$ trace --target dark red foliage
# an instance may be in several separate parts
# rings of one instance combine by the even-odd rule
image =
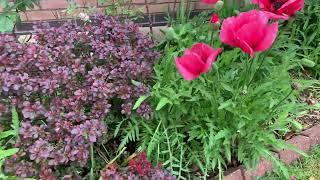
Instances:
[[[102,171],[101,172],[101,176],[103,180],[118,180],[122,179],[141,180],[139,179],[146,180],[173,180],[177,179],[171,174],[167,171],[160,168],[160,166],[154,167],[153,167],[151,163],[147,158],[145,153],[141,153],[135,158],[130,160],[127,168],[123,168],[121,169],[117,167],[117,166],[113,164],[107,167]]]
[[[147,160],[146,154],[145,153],[141,153],[137,158],[133,159],[132,158],[129,162],[129,168],[130,168],[134,171],[138,172],[138,174],[142,176],[146,174],[146,172],[150,171],[150,170],[152,167],[151,162]]]
[[[16,42],[13,37],[6,35],[0,35],[0,115],[7,112],[10,105],[15,105],[22,117],[21,122],[20,137],[15,146],[21,149],[17,156],[6,161],[6,172],[22,177],[40,176],[52,178],[55,170],[60,166],[68,166],[72,163],[84,167],[88,162],[90,144],[98,142],[106,131],[106,126],[103,121],[108,114],[113,112],[115,116],[128,116],[132,114],[131,110],[134,103],[139,96],[148,94],[149,89],[146,83],[150,80],[154,61],[158,58],[158,53],[152,50],[153,44],[151,40],[139,32],[137,25],[131,22],[122,22],[116,17],[107,17],[98,15],[91,19],[91,24],[80,25],[70,22],[58,28],[52,28],[45,24],[36,27],[35,39],[37,43],[30,43],[24,44]],[[148,104],[144,104],[136,113],[146,119],[150,118],[152,111]]]

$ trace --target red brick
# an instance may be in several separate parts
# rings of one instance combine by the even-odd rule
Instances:
[[[40,3],[41,10],[42,9],[63,9],[67,8],[68,4],[67,0],[41,0]]]
[[[258,176],[260,177],[265,175],[266,173],[267,172],[272,170],[272,163],[267,160],[263,158],[262,158],[257,167],[256,170],[249,172],[251,176],[257,177]]]
[[[74,0],[75,4],[76,3],[81,7],[91,7],[95,6],[96,7],[98,5],[97,0]]]
[[[28,13],[20,12],[19,15],[21,19],[21,21],[28,21],[29,20],[27,14]]]
[[[320,144],[320,125],[315,125],[317,126],[313,126],[313,127],[302,132],[303,135],[308,136],[311,140],[311,146],[314,146]]]
[[[311,141],[309,137],[304,136],[300,135],[298,135],[287,141],[287,143],[289,143],[293,145],[303,151],[306,152],[310,150],[310,145],[311,145],[310,141]],[[283,150],[279,152],[279,156],[282,161],[287,164],[291,164],[291,163],[299,158],[300,158],[301,155],[300,154],[290,150]]]
[[[181,2],[181,0],[147,0],[147,3],[150,4],[157,4],[170,3],[177,2]],[[137,4],[145,4],[145,0],[133,0],[132,3]]]
[[[48,11],[30,11],[26,12],[27,16],[29,21],[46,20],[50,20],[57,19],[56,14],[56,12],[55,11],[51,11],[47,10]]]
[[[254,176],[255,177],[259,177],[263,176],[268,172],[272,170],[272,163],[264,158],[261,158],[260,162],[258,164],[256,169],[254,170],[249,171],[247,170],[243,167],[242,169],[244,177],[244,180],[252,180]],[[275,153],[274,152],[274,156],[277,158],[279,158],[279,155]]]
[[[145,0],[133,0],[133,3],[136,4],[145,4]],[[153,3],[158,1],[155,0],[150,2],[150,0],[147,0],[147,3]]]
[[[225,173],[227,174],[224,178],[224,180],[244,180],[243,175],[242,177],[242,173],[241,166],[240,168],[232,169],[228,170],[230,171]]]

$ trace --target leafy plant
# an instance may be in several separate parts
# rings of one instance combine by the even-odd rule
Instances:
[[[2,8],[2,12],[0,14],[0,32],[11,32],[13,29],[16,23],[20,22],[20,18],[19,13],[21,12],[25,12],[29,7],[29,9],[33,9],[36,4],[37,6],[40,0],[16,0],[12,1],[6,0],[0,0],[0,7]]]
[[[106,15],[117,16],[129,17],[132,19],[136,19],[140,18],[143,12],[143,9],[141,8],[137,8],[132,5],[132,0],[98,0],[99,5],[100,4],[104,4],[106,3],[111,4],[105,8],[105,11]]]
[[[7,148],[6,144],[13,138],[14,138],[18,137],[19,131],[20,123],[17,111],[16,111],[15,107],[12,107],[11,112],[11,117],[12,121],[11,128],[13,129],[1,132],[0,133],[0,174],[0,178],[8,178],[3,174],[2,169],[2,168],[4,161],[6,158],[11,156],[18,152],[20,150],[17,148],[11,148],[7,149],[6,146]],[[10,138],[11,139],[4,144],[3,142],[6,140],[8,140],[9,136]]]
[[[243,164],[249,169],[255,168],[261,157],[268,159],[288,177],[285,167],[273,155],[272,150],[286,148],[293,149],[303,154],[304,153],[286,143],[282,138],[290,129],[291,124],[297,125],[295,119],[303,110],[308,109],[307,105],[298,101],[299,91],[316,82],[312,80],[308,81],[303,81],[292,78],[289,71],[295,67],[299,67],[299,62],[297,49],[293,46],[287,46],[283,48],[285,42],[280,40],[267,52],[257,54],[254,59],[250,59],[239,50],[224,46],[224,51],[214,64],[210,72],[193,81],[186,81],[181,78],[176,69],[174,59],[182,54],[185,48],[189,48],[196,42],[204,42],[216,47],[222,45],[217,39],[218,32],[213,32],[209,25],[203,25],[208,18],[202,19],[195,18],[194,21],[176,25],[165,31],[166,36],[164,41],[158,47],[164,50],[159,63],[155,67],[155,78],[151,95],[147,98],[143,97],[144,101],[151,102],[156,109],[153,120],[147,122],[137,121],[140,128],[140,134],[141,148],[146,151],[149,158],[155,163],[162,162],[173,174],[182,179],[191,177],[195,174],[204,178],[208,178],[217,175],[221,178],[225,169]],[[292,83],[299,83],[303,87],[299,90],[292,88]],[[127,127],[132,130],[137,127]]]
[[[298,50],[297,56],[300,60],[300,64],[307,70],[311,70],[312,74],[317,79],[320,75],[319,57],[320,51],[319,45],[320,41],[320,2],[316,0],[305,0],[305,7],[302,11],[297,14],[295,18],[288,22],[285,28],[282,29],[281,35],[279,38],[286,42],[285,45],[295,46]]]
[[[108,138],[105,120],[109,115],[117,120],[133,116],[147,118],[151,116],[152,110],[146,103],[138,108],[136,113],[132,111],[133,104],[138,97],[150,93],[147,83],[151,78],[152,66],[158,55],[153,49],[153,42],[147,37],[140,33],[137,25],[129,21],[121,22],[119,17],[107,17],[98,15],[90,19],[92,21],[80,25],[70,22],[58,28],[51,28],[45,24],[39,25],[36,29],[35,38],[37,43],[22,44],[17,42],[10,35],[0,35],[0,66],[5,67],[0,73],[0,102],[8,107],[15,105],[23,117],[19,134],[19,139],[15,145],[21,150],[15,156],[5,161],[5,169],[8,174],[13,174],[20,177],[39,177],[45,179],[67,175],[78,176],[78,171],[82,171],[86,175],[85,167],[91,156],[91,167],[97,167],[93,157],[96,143],[100,145],[103,137]],[[93,169],[89,176],[93,177],[97,172]]]

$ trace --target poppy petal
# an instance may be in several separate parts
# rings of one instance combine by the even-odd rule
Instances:
[[[197,43],[193,45],[191,49],[192,52],[198,54],[201,58],[201,60],[205,63],[206,63],[206,59],[214,52],[214,49],[208,45],[204,43]]]
[[[197,77],[199,76],[197,75],[196,75],[187,70],[184,66],[180,64],[178,59],[175,61],[176,65],[176,66],[178,70],[182,76],[185,80],[192,80],[196,78]]]
[[[207,58],[206,63],[202,71],[202,73],[205,73],[210,70],[210,69],[212,65],[216,60],[218,55],[223,51],[221,50],[223,49],[219,48],[214,50],[213,51],[209,57]]]
[[[267,11],[263,11],[268,17],[269,19],[278,20],[288,20],[289,18],[289,16],[285,15],[281,15],[277,14]]]
[[[201,60],[200,56],[197,55],[197,54],[190,51],[188,51],[186,52],[188,53],[181,57],[176,59],[176,60],[179,64],[180,65],[188,72],[196,76],[199,76],[202,70],[205,63]],[[186,71],[181,71],[179,72],[183,75],[185,72]]]
[[[203,3],[208,4],[215,4],[219,1],[217,0],[202,0]]]
[[[250,56],[252,59],[254,56],[254,52],[252,48],[244,41],[243,40],[239,40],[239,44],[240,48],[246,53],[251,55]]]
[[[287,2],[280,7],[277,11],[277,12],[282,14],[282,13],[287,15],[290,16],[294,15],[295,13],[303,8],[304,4],[304,0],[288,0]]]
[[[224,43],[229,44],[231,46],[236,46],[237,44],[235,40],[235,25],[236,17],[230,17],[224,20],[221,28],[220,35],[219,34],[220,40]]]
[[[257,45],[254,49],[254,51],[264,51],[270,48],[275,40],[278,32],[278,23],[274,23],[270,25],[265,29],[264,36],[264,38],[260,41],[259,45]]]

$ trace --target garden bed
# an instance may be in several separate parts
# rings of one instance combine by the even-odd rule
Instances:
[[[138,25],[128,19],[100,14],[89,15],[82,13],[78,22],[69,22],[59,27],[51,27],[46,23],[36,24],[33,42],[19,42],[11,34],[0,34],[0,155],[0,178],[33,178],[53,180],[58,179],[185,179],[222,179],[224,174],[230,180],[246,180],[263,175],[274,168],[288,178],[284,165],[296,160],[313,146],[320,143],[319,106],[319,71],[317,53],[320,40],[315,9],[319,8],[310,0],[306,9],[302,12],[303,0],[295,0],[276,2],[267,0],[262,2],[225,4],[221,1],[216,2],[203,0],[207,3],[216,3],[212,11],[202,12],[191,19],[183,4],[169,26],[161,30],[162,36],[142,32]],[[311,23],[310,27],[300,22]]]

